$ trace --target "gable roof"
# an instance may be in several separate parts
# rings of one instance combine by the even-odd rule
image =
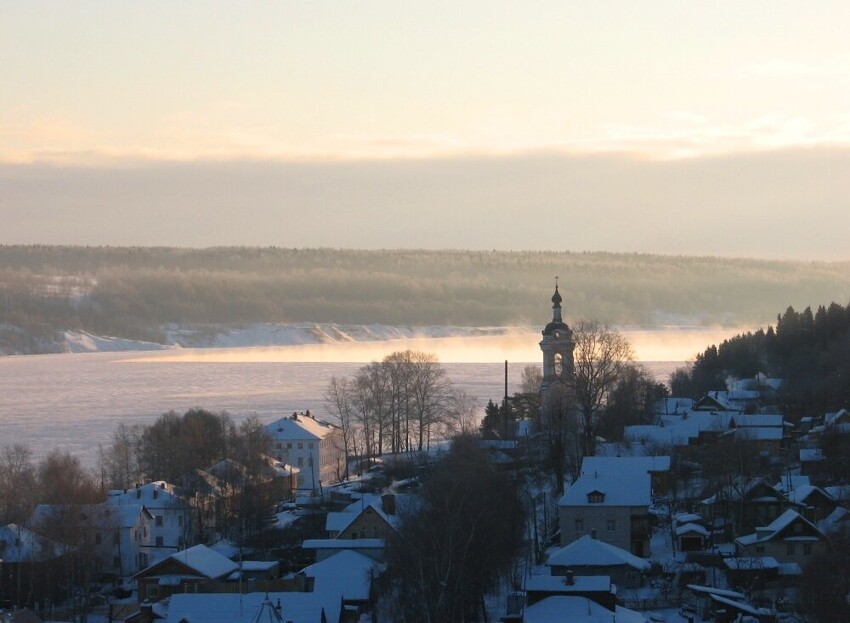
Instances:
[[[397,529],[397,516],[392,518],[383,511],[381,507],[381,501],[379,497],[377,500],[373,500],[364,506],[361,506],[362,502],[355,502],[348,506],[344,511],[338,512],[331,512],[327,514],[325,530],[329,532],[342,532],[368,511],[372,512],[380,518],[391,528]]]
[[[566,621],[577,623],[610,623],[614,621],[621,623],[644,623],[648,619],[641,613],[617,606],[614,612],[584,597],[558,595],[560,596],[551,596],[525,608],[523,614],[523,623],[548,623]]]
[[[801,536],[794,535],[792,538],[814,539],[816,540],[825,539],[826,537],[820,529],[798,513],[792,509],[788,509],[767,526],[757,528],[755,533],[744,535],[736,539],[736,542],[743,546],[774,540],[783,537],[787,529],[794,523],[802,523],[804,527],[808,530],[809,534]]]
[[[275,439],[288,440],[320,440],[340,429],[331,423],[301,414],[295,414],[291,416],[281,418],[265,427],[265,432]]]
[[[645,472],[633,472],[613,475],[600,473],[584,474],[569,487],[559,501],[559,506],[587,506],[600,507],[623,506],[649,506],[651,501],[651,476]],[[588,495],[597,492],[604,495],[602,502],[589,504]]]
[[[627,565],[642,571],[648,571],[651,566],[649,562],[634,555],[627,551],[613,545],[594,539],[590,535],[586,535],[553,553],[547,561],[547,566],[562,566],[566,567],[587,566],[597,566],[601,567]]]
[[[223,594],[219,593],[179,593],[171,596],[163,623],[176,623],[184,620],[188,623],[249,623],[257,619],[267,600],[275,605],[280,604],[279,613],[283,621],[291,621],[295,623],[319,623],[322,619],[323,611],[327,621],[332,622],[340,620],[342,604],[342,597],[339,593],[297,592],[274,592],[270,593]]]
[[[198,545],[175,553],[162,560],[155,563],[138,573],[135,577],[148,577],[155,576],[158,568],[166,565],[167,561],[174,560],[203,577],[210,579],[218,579],[227,576],[239,568],[239,565],[235,562],[204,545]]]
[[[314,591],[320,592],[341,593],[345,600],[364,601],[369,599],[373,574],[373,570],[382,567],[375,560],[357,552],[346,550],[337,553],[322,561],[311,565],[302,570],[303,575],[314,578]]]
[[[671,456],[634,456],[618,457],[596,456],[586,456],[582,461],[581,474],[591,474],[596,473],[618,475],[626,472],[641,471],[649,473],[670,471]]]

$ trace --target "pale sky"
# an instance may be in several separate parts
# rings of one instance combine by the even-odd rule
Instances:
[[[847,241],[850,164],[850,4],[845,1],[620,1],[454,2],[358,1],[232,2],[2,0],[0,15],[0,243],[155,244],[274,244],[282,246],[531,248],[709,254],[826,259],[850,257]]]

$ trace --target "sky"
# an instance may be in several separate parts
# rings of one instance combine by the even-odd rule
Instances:
[[[689,2],[666,0],[407,2],[401,0],[233,2],[3,0],[0,14],[0,244],[22,243],[204,246],[229,244],[371,248],[436,248],[590,250],[826,260],[850,258],[846,240],[850,169],[850,4],[836,0],[806,2],[750,1]]]

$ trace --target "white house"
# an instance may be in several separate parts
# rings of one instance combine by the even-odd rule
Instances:
[[[193,524],[191,520],[191,508],[187,501],[178,496],[174,486],[161,480],[129,489],[108,491],[107,504],[118,507],[142,505],[154,516],[150,529],[150,546],[148,550],[148,563],[154,563],[187,546],[191,541],[190,531]]]
[[[290,416],[282,418],[266,426],[265,431],[272,440],[271,455],[279,461],[298,468],[298,490],[317,491],[321,485],[339,481],[345,472],[345,456],[341,430],[338,426],[316,418],[308,411],[302,414],[294,413]]]

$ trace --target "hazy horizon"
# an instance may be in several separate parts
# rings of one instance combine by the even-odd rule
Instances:
[[[806,6],[756,0],[742,4],[656,2],[567,3],[545,0],[531,8],[510,2],[418,3],[378,0],[350,3],[284,1],[266,4],[144,2],[8,0],[0,6],[0,233],[0,244],[153,245],[200,247],[230,245],[375,249],[384,248],[605,251],[808,260],[850,260],[843,227],[850,188],[850,63],[844,26],[850,19],[850,5],[834,0]]]

